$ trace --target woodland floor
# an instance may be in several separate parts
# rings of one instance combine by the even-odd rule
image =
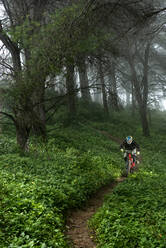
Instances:
[[[97,210],[98,208],[102,206],[104,201],[104,197],[109,193],[111,193],[118,183],[119,183],[125,180],[125,177],[120,177],[122,178],[119,178],[115,181],[110,183],[105,186],[104,186],[90,198],[84,207],[85,208],[79,209],[74,209],[69,211],[68,214],[66,225],[67,229],[66,235],[68,239],[73,246],[75,248],[96,248],[95,239],[95,235],[88,229],[87,222]],[[99,131],[99,132],[120,144],[121,142],[122,141],[117,138],[112,136],[106,132],[102,131],[103,132]]]

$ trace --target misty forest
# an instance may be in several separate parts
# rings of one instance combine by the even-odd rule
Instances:
[[[166,2],[161,0],[0,0],[0,248],[166,248],[166,243],[166,137]],[[132,144],[136,142],[141,149],[134,154],[120,147],[129,135],[133,137]]]

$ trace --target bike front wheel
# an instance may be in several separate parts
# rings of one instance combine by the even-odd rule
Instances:
[[[127,177],[131,172],[131,163],[129,159],[126,164],[126,171]]]

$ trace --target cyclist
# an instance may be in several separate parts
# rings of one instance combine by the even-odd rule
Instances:
[[[126,163],[127,159],[127,154],[126,150],[128,150],[132,151],[133,157],[133,161],[135,165],[136,159],[136,154],[139,155],[140,153],[140,148],[138,144],[133,140],[132,136],[127,136],[120,146],[121,151],[124,152],[124,159]]]

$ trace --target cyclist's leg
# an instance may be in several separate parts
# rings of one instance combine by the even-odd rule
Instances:
[[[131,163],[128,157],[126,157],[126,174],[128,175],[130,173]]]
[[[133,166],[135,166],[136,162],[136,149],[137,148],[133,149],[132,153],[133,161]]]

